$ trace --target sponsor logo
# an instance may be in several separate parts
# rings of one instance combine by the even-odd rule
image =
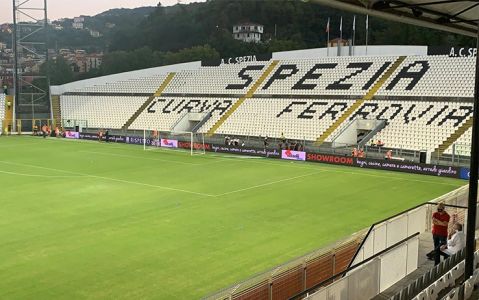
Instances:
[[[65,138],[72,139],[78,139],[80,138],[80,134],[79,132],[65,131]]]
[[[161,139],[161,147],[172,148],[178,148],[178,142],[177,140]]]
[[[282,154],[281,158],[284,159],[290,160],[305,161],[306,159],[306,153],[301,151],[283,150],[282,149]]]
[[[468,168],[461,168],[460,171],[460,178],[462,179],[469,180],[470,178],[470,169]]]
[[[354,161],[352,157],[343,156],[331,155],[327,155],[312,153],[308,153],[307,156],[306,160],[309,161],[321,162],[333,164],[346,165],[353,165]]]
[[[127,139],[125,136],[110,135],[109,138],[109,142],[124,143],[126,143]],[[80,139],[91,140],[98,140],[98,136],[97,134],[87,133],[79,133],[79,137]],[[104,136],[102,140],[105,141],[105,137]]]
[[[280,158],[280,153],[275,149],[269,149],[267,150],[259,148],[243,147],[238,147],[222,145],[210,145],[211,147],[210,151],[223,153],[227,153],[243,155],[248,156],[256,156],[274,158]]]
[[[461,172],[460,168],[447,166],[436,165],[404,162],[385,160],[368,159],[364,159],[356,158],[356,167],[366,168],[387,170],[403,172],[409,173],[429,175],[436,176],[444,177],[461,178]]]
[[[203,147],[205,151],[210,151],[211,149],[211,144],[206,144],[205,142],[204,147],[202,143],[193,143],[193,149],[196,150],[203,150]],[[178,148],[187,149],[191,149],[191,142],[186,142],[178,141]]]
[[[437,47],[433,46],[434,47],[428,47],[428,55],[447,55],[450,57],[476,57],[477,55],[477,50],[476,48],[452,47],[440,47],[442,46]]]

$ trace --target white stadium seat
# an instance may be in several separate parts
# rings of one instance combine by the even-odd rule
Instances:
[[[400,58],[396,56],[380,56],[376,57],[326,57],[311,59],[280,60],[268,76],[261,77],[273,61],[262,61],[206,67],[178,72],[164,90],[134,121],[129,128],[140,130],[145,129],[170,130],[184,114],[191,111],[212,112],[212,115],[198,131],[207,133],[231,107],[235,107],[235,111],[216,126],[216,133],[234,135],[279,137],[282,133],[289,138],[301,140],[314,141],[329,129],[328,142],[354,118],[375,119],[386,119],[387,125],[373,139],[384,141],[388,147],[405,149],[434,151],[471,117],[474,77],[474,58],[452,58],[444,56],[407,56],[394,72],[386,72]],[[165,74],[82,88],[68,92],[61,96],[62,119],[88,120],[88,127],[121,128],[147,99],[156,92],[166,77]],[[355,108],[338,127],[335,123],[357,100],[361,100],[370,91],[374,96]],[[456,142],[467,146],[471,133],[468,129]],[[249,91],[255,92],[240,105],[233,105]],[[261,84],[254,85],[261,78]],[[450,147],[445,153],[452,153]]]
[[[64,95],[61,99],[62,118],[68,120],[72,120],[87,121],[87,126],[90,128],[101,128],[120,129],[127,121],[140,107],[146,100],[146,97],[124,96],[120,97],[112,96],[86,96]]]

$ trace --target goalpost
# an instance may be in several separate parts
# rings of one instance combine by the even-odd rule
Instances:
[[[167,149],[179,149],[186,150],[192,155],[201,155],[206,153],[205,144],[205,139],[203,133],[188,132],[179,132],[161,133],[157,130],[143,130],[143,136],[142,141],[144,150]]]
[[[189,143],[190,149],[190,155],[203,155],[206,153],[204,135],[203,133],[198,133],[191,132],[187,133],[183,133],[186,135],[190,135]]]

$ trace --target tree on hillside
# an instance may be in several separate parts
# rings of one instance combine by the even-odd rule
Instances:
[[[50,83],[53,85],[59,85],[70,82],[74,79],[73,72],[70,65],[68,63],[63,57],[59,56],[54,60],[51,60],[47,63],[42,64],[40,67],[40,75],[46,76],[48,71],[50,78]]]

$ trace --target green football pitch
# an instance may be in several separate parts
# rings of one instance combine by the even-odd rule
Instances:
[[[352,234],[376,221],[446,193],[466,183],[460,180],[318,164],[212,155],[190,156],[188,152],[167,150],[145,151],[139,146],[25,137],[0,137],[0,299],[196,299]]]

